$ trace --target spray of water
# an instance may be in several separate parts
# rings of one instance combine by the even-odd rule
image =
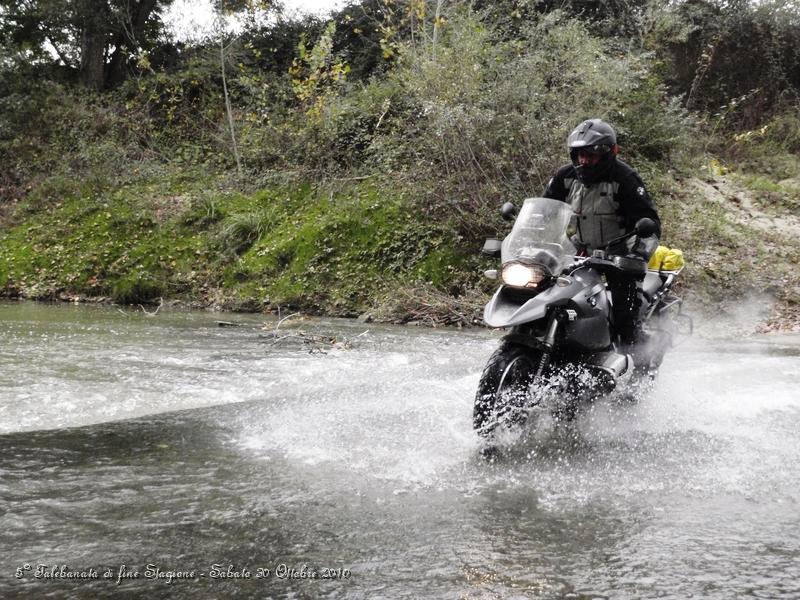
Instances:
[[[645,596],[729,598],[748,595],[795,598],[798,489],[800,407],[796,395],[800,346],[787,341],[696,336],[669,352],[654,383],[631,398],[620,393],[589,401],[573,420],[554,419],[552,408],[539,410],[494,461],[481,456],[481,441],[472,429],[472,405],[480,372],[499,340],[495,333],[370,327],[337,324],[337,333],[356,341],[315,353],[261,339],[256,328],[219,329],[203,323],[144,321],[134,328],[125,321],[36,328],[32,322],[14,325],[4,324],[16,340],[18,358],[7,360],[0,394],[7,431],[29,430],[45,390],[35,384],[51,377],[50,403],[77,416],[73,426],[140,416],[134,421],[1,436],[6,445],[0,494],[14,499],[4,521],[13,563],[58,552],[96,565],[112,557],[148,556],[155,538],[165,555],[191,557],[200,562],[219,555],[247,565],[269,558],[325,563],[335,556],[360,575],[345,587],[313,588],[311,582],[275,582],[257,593],[284,597],[341,593],[356,596],[510,596],[522,593],[544,597],[634,597]],[[176,597],[196,596],[199,584],[175,589]],[[143,393],[152,394],[135,415],[128,408]],[[562,378],[549,392],[573,383]],[[323,329],[330,324],[306,323],[303,327]]]

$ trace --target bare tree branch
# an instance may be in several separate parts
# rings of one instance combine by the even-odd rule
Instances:
[[[234,155],[236,162],[238,175],[242,176],[242,169],[241,160],[236,140],[234,124],[230,99],[228,91],[225,64],[224,23],[223,19],[224,11],[223,0],[220,1],[219,23],[220,27],[219,37],[220,43],[220,61],[224,98],[225,105]]]

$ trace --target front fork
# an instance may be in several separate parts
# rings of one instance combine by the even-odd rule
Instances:
[[[545,330],[545,334],[541,342],[542,351],[540,359],[535,372],[535,377],[541,377],[550,364],[560,321],[560,311],[556,309],[552,309]]]

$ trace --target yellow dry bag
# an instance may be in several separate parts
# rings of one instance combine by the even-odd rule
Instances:
[[[668,247],[661,245],[660,244],[650,258],[648,265],[648,268],[654,270],[660,270],[663,262],[669,251]]]
[[[659,246],[651,257],[648,264],[648,268],[652,270],[667,271],[676,271],[682,268],[686,264],[681,249],[672,249],[665,246]]]
[[[661,267],[663,270],[674,271],[681,269],[686,264],[681,249],[670,249],[662,262]]]

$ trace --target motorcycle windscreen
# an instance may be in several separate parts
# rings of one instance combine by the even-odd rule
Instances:
[[[573,217],[573,211],[568,203],[546,198],[529,198],[524,201],[511,232],[503,241],[501,255],[503,264],[514,261],[539,263],[543,265],[553,275],[559,275],[566,263],[576,254],[576,249],[568,236],[568,229]]]

